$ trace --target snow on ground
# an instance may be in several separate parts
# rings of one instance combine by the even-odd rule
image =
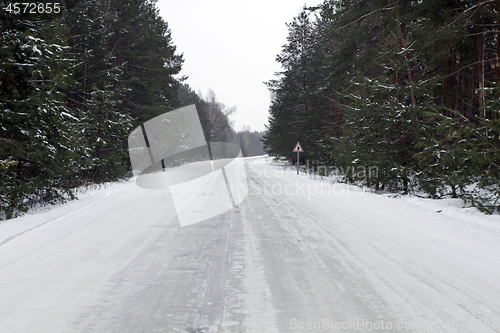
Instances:
[[[77,194],[78,200],[71,201],[64,204],[50,205],[29,210],[24,216],[10,220],[0,220],[0,245],[27,232],[37,228],[56,219],[63,218],[76,213],[83,208],[110,195],[110,188],[121,185],[121,183],[108,183],[102,187],[86,188],[82,187]]]
[[[273,162],[268,157],[246,159],[249,195],[238,207],[206,221],[180,228],[169,191],[139,189],[132,180],[87,192],[79,200],[0,223],[0,332],[210,332],[353,332],[357,331],[402,332],[500,332],[500,215],[485,215],[473,208],[462,208],[459,199],[433,200],[408,196],[394,197],[366,192],[361,188],[320,179]]]

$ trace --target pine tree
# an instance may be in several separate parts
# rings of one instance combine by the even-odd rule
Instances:
[[[124,0],[112,1],[106,0],[109,19],[106,23],[110,34],[109,46],[116,65],[122,66],[122,73],[117,87],[125,90],[125,94],[119,107],[121,112],[129,114],[136,120],[136,125],[170,110],[177,108],[179,104],[177,97],[178,93],[179,81],[173,76],[179,73],[183,62],[182,55],[175,54],[176,48],[173,44],[168,24],[160,17],[154,1],[144,0]]]
[[[297,140],[302,142],[307,148],[311,158],[319,158],[322,153],[321,149],[322,135],[328,126],[322,119],[323,103],[316,95],[323,83],[322,62],[324,58],[322,47],[318,42],[318,27],[309,19],[310,11],[305,8],[291,23],[287,24],[289,31],[287,39],[288,43],[283,46],[282,51],[276,58],[283,68],[282,72],[276,73],[277,78],[268,82],[267,85],[275,97],[270,108],[269,126],[263,140],[267,151],[271,155],[288,156]]]

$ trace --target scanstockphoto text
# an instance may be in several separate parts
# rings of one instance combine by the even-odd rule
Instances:
[[[317,195],[363,195],[365,189],[360,190],[350,186],[334,186],[330,183],[320,182],[305,184],[297,179],[293,182],[290,182],[286,184],[281,184],[268,181],[264,179],[264,181],[260,182],[258,186],[252,183],[250,183],[248,195],[253,195],[257,196],[264,195],[281,196],[279,195],[294,196],[299,196],[307,198],[309,200],[313,198]]]
[[[249,175],[259,178],[258,185],[250,182],[249,195],[267,195],[280,196],[280,195],[305,197],[309,200],[317,195],[361,195],[365,191],[349,186],[332,186],[332,182],[325,182],[321,181],[305,183],[299,181],[296,174],[290,170],[284,169],[271,168],[257,169],[251,163],[249,167],[251,171]],[[333,167],[319,166],[305,169],[306,175],[312,175],[333,176],[333,181],[335,181],[340,177],[351,177],[360,180],[371,178],[376,178],[378,175],[378,167],[365,167],[361,166],[355,167],[349,167],[345,169]],[[276,182],[277,179],[282,179],[285,178],[290,179],[290,181],[283,183]]]
[[[495,330],[500,329],[500,321],[495,319],[471,318],[463,320],[450,319],[448,320],[442,320],[404,321],[400,321],[377,319],[357,318],[340,321],[331,319],[324,319],[316,321],[307,321],[294,318],[289,321],[289,329],[293,331],[302,332],[314,331],[335,332],[357,331],[366,332],[398,332],[402,330],[409,330],[417,332],[425,332],[444,329],[448,329],[472,331],[481,331],[487,328]]]
[[[304,170],[306,174],[325,176],[337,176],[348,177],[356,179],[378,178],[379,168],[376,166],[364,166],[360,165],[356,166],[347,166],[346,168],[334,166],[316,165],[313,164],[309,166],[308,161]],[[270,168],[259,169],[250,164],[250,170],[254,172],[253,174],[258,177],[271,178],[295,178],[295,174],[290,172],[291,169],[280,168],[280,169],[270,167]]]

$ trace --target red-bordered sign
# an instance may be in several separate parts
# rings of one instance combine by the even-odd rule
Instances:
[[[298,141],[295,147],[292,152],[304,152],[304,151],[299,142]]]

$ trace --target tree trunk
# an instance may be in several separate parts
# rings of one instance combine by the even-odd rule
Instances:
[[[485,97],[484,90],[484,73],[485,69],[484,58],[484,34],[482,33],[477,36],[477,46],[478,68],[478,82],[479,86],[478,97],[479,109],[480,115],[484,118],[486,118],[484,104]],[[479,32],[482,31],[478,27]]]
[[[413,65],[411,61],[411,57],[410,54],[406,48],[405,43],[404,30],[404,26],[400,18],[400,14],[397,6],[399,1],[395,0],[394,5],[396,9],[396,17],[400,32],[400,45],[401,49],[404,53],[408,69],[408,79],[410,83],[410,88],[412,105],[416,105],[416,99],[413,88],[414,77],[413,70]]]
[[[461,72],[462,62],[462,54],[463,53],[459,52],[458,59],[458,67],[459,69],[457,73],[457,84],[455,94],[455,110],[461,111],[462,115],[464,115],[464,111],[461,107],[460,99],[462,80]]]
[[[303,56],[302,65],[303,76],[302,81],[302,85],[304,97],[304,103],[305,111],[308,111],[308,105],[306,95],[307,86],[306,81],[306,61],[305,56]]]

